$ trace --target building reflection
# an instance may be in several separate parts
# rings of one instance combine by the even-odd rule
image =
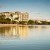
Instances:
[[[0,37],[4,37],[12,39],[10,38],[26,38],[28,35],[28,27],[26,26],[10,26],[12,27],[8,26],[10,27],[0,27]]]
[[[28,35],[28,27],[26,26],[24,27],[19,27],[19,31],[17,32],[19,32],[19,36],[23,38],[26,38]]]

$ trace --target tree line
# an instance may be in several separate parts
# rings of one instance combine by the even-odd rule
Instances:
[[[13,21],[13,15],[11,14],[10,13],[11,19],[9,18],[4,18],[7,16],[3,15],[0,15],[0,24],[17,24],[28,25],[50,25],[50,22],[44,21],[42,21],[38,22],[38,20],[34,20],[22,21],[18,21],[19,19],[19,17],[16,17]],[[16,20],[17,20],[17,21],[16,22]],[[41,22],[41,23],[40,24],[40,22]]]

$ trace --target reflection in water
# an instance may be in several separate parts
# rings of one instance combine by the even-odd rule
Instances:
[[[11,26],[7,27],[0,27],[0,37],[4,37],[12,39],[10,38],[26,38],[28,33],[28,27],[22,26],[24,27],[20,26],[14,26],[10,27]]]
[[[19,31],[18,29],[19,35],[21,37],[26,38],[28,33],[28,27],[23,27],[25,26],[21,27],[18,27]]]
[[[13,38],[11,39],[15,38],[13,39],[18,38],[27,38],[28,36],[28,32],[32,30],[32,28],[34,32],[35,32],[39,31],[37,32],[41,32],[43,28],[43,30],[46,28],[50,27],[50,26],[46,27],[48,26],[10,26],[8,27],[0,27],[0,37],[2,37],[10,39]],[[36,30],[37,30],[37,31],[36,31]]]
[[[0,37],[8,38],[9,39],[21,38],[24,39],[22,38],[27,38],[28,36],[28,32],[32,30],[32,28],[34,32],[35,32],[39,31],[37,32],[41,32],[43,28],[44,31],[44,29],[49,27],[45,26],[10,26],[8,27],[0,27]],[[37,30],[37,31],[36,31],[36,30]]]
[[[0,50],[50,50],[50,26],[40,25],[36,26],[38,25],[34,26],[14,26],[4,27],[0,27]],[[11,42],[11,40],[12,40],[12,41]]]

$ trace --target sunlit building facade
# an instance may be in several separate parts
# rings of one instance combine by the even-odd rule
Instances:
[[[5,15],[5,18],[10,18],[11,19],[10,13],[11,14],[13,13],[11,12],[2,12],[2,15]]]
[[[24,13],[22,13],[22,21],[28,21],[29,14],[26,12]]]
[[[5,15],[5,18],[10,18],[11,20],[13,15],[13,21],[15,18],[19,18],[18,21],[28,21],[29,14],[27,12],[23,13],[22,13],[18,11],[14,12],[4,12],[0,13],[0,15]],[[12,13],[12,17],[11,15]]]

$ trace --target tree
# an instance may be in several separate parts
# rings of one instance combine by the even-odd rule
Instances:
[[[16,24],[16,20],[15,22],[13,19],[12,24]]]
[[[0,21],[1,24],[4,24],[5,23],[5,19],[1,18]]]
[[[32,25],[35,23],[33,20],[29,20],[27,24]]]
[[[10,18],[6,18],[5,21],[6,23],[10,24],[11,23],[11,19]]]
[[[41,21],[42,23],[40,24],[45,25],[48,23],[45,21]]]
[[[4,15],[0,15],[0,19],[3,18],[7,17]]]
[[[0,23],[3,23],[1,24],[5,23],[5,17],[7,16],[3,15],[0,15]]]
[[[18,23],[23,25],[27,23],[26,21],[18,21],[20,22]]]

